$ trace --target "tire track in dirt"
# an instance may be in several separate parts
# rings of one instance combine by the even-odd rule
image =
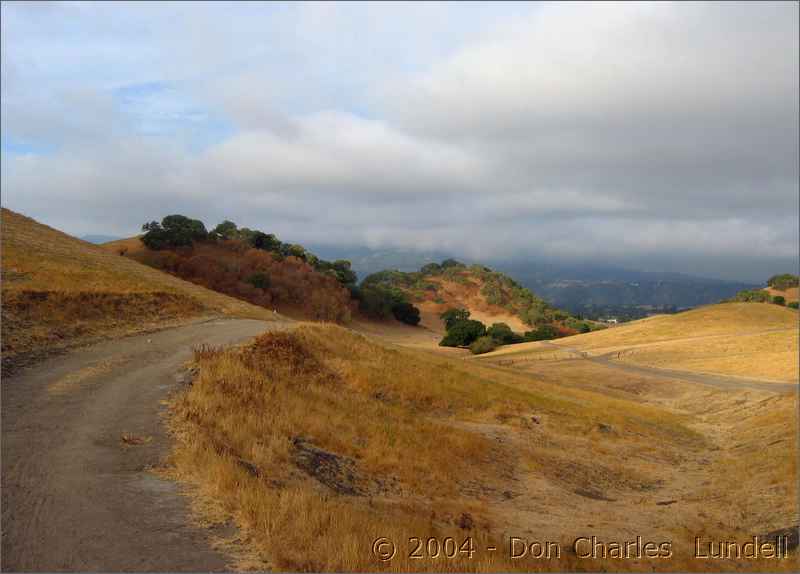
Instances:
[[[170,440],[162,420],[164,398],[181,385],[180,367],[191,357],[193,347],[200,344],[221,345],[239,342],[268,330],[292,328],[293,324],[242,319],[220,319],[104,343],[39,364],[2,380],[2,571],[223,571],[228,567],[224,556],[212,548],[204,531],[191,525],[188,503],[176,484],[158,477],[148,469],[159,466],[170,449]],[[71,385],[53,394],[52,385],[79,372],[80,384]],[[110,367],[92,370],[97,364]]]

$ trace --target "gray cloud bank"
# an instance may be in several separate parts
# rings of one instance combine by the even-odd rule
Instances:
[[[479,259],[534,256],[601,261],[759,281],[765,272],[796,269],[798,254],[798,7],[797,3],[637,4],[536,4],[523,13],[510,12],[478,27],[469,18],[436,25],[433,16],[460,16],[459,6],[289,6],[290,14],[271,14],[263,32],[246,12],[227,27],[212,26],[218,6],[180,14],[172,28],[163,22],[167,9],[129,7],[133,22],[115,33],[99,26],[93,45],[81,49],[76,38],[21,39],[13,23],[47,31],[51,16],[27,13],[6,3],[3,9],[3,138],[52,144],[47,153],[3,153],[3,204],[73,233],[133,233],[141,222],[177,211],[214,223],[225,218],[275,232],[291,241],[443,250]],[[137,132],[112,97],[113,85],[149,80],[173,85],[205,113],[224,118],[231,129],[200,148],[192,145],[200,136],[188,113],[179,118],[181,127],[155,137]],[[66,77],[78,58],[88,61],[86,76]],[[101,15],[80,7],[89,24]],[[136,61],[121,48],[141,51]],[[149,32],[143,46],[138,26]],[[439,44],[422,38],[443,37]]]

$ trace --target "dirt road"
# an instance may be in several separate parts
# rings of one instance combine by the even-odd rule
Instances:
[[[211,549],[204,532],[190,526],[187,504],[174,483],[157,477],[146,469],[160,464],[170,445],[161,416],[166,396],[181,384],[180,366],[191,357],[191,347],[204,343],[216,345],[234,343],[271,329],[287,328],[290,323],[219,319],[105,343],[48,361],[2,381],[2,550],[0,565],[4,571],[217,571],[226,568],[224,557]]]
[[[748,388],[785,394],[798,393],[798,383],[765,381],[756,379],[715,374],[697,373],[688,371],[660,368],[622,362],[614,359],[617,352],[594,356],[582,350],[544,341],[545,346],[574,353],[577,360],[585,360],[600,364],[631,373],[642,374],[672,380],[679,380],[703,384],[725,389],[741,389]]]

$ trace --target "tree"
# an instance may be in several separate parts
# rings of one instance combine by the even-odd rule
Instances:
[[[478,338],[469,347],[472,354],[481,354],[485,353],[490,352],[496,349],[496,340],[492,337],[487,335]]]
[[[273,234],[269,234],[259,231],[253,231],[250,239],[250,243],[254,248],[274,252],[279,252],[283,244]]]
[[[238,231],[237,226],[233,221],[225,220],[213,229],[210,234],[213,239],[226,240],[233,239],[238,237]]]
[[[799,301],[792,301],[787,304],[788,307],[793,309],[797,309],[800,307],[800,303],[797,302]]]
[[[208,238],[208,234],[202,221],[192,219],[182,215],[175,214],[164,217],[160,223],[153,221],[142,226],[142,230],[146,232],[141,238],[142,243],[150,249],[156,250],[184,246],[190,246],[196,241],[202,241]]]
[[[436,263],[429,263],[420,268],[420,273],[423,275],[436,275],[440,274],[442,269],[440,265]]]
[[[330,264],[336,275],[338,281],[344,285],[355,285],[357,282],[357,275],[351,268],[351,262],[347,260],[337,260]]]
[[[525,341],[531,341],[548,340],[557,338],[559,334],[556,328],[551,325],[542,325],[535,330],[526,332],[524,336]]]
[[[784,306],[786,305],[786,302],[785,297],[778,295],[780,296],[774,296],[772,300],[773,303],[777,305]]]
[[[440,314],[440,318],[444,321],[445,329],[449,330],[455,323],[468,320],[470,313],[468,310],[464,309],[451,308]]]
[[[441,268],[443,269],[447,269],[453,267],[464,267],[464,264],[454,259],[450,258],[445,260],[441,263]]]
[[[250,284],[254,287],[262,289],[267,289],[270,285],[269,276],[261,272],[257,272],[250,275],[245,281]]]
[[[734,296],[733,301],[748,302],[769,302],[772,300],[770,295],[768,292],[761,290],[744,290],[739,292]]]
[[[393,305],[392,309],[392,313],[397,320],[407,324],[415,326],[420,322],[420,313],[419,309],[410,303],[406,302],[400,302]]]
[[[306,252],[305,248],[301,245],[297,244],[292,244],[288,246],[287,251],[288,252],[284,254],[288,256],[293,256],[303,260],[307,259],[306,258]]]
[[[495,323],[487,329],[487,336],[491,337],[497,344],[510,344],[522,342],[524,340],[522,336],[513,332],[509,325],[502,323]]]
[[[393,315],[392,311],[395,301],[387,291],[376,286],[369,285],[363,287],[356,292],[359,302],[359,309],[367,316],[377,319],[386,319]]]
[[[800,276],[786,273],[772,276],[768,279],[767,284],[771,287],[780,291],[784,291],[792,287],[797,287],[800,283]]]
[[[455,323],[448,329],[446,334],[438,345],[451,347],[468,346],[477,339],[485,335],[486,331],[485,325],[479,321],[467,319]]]

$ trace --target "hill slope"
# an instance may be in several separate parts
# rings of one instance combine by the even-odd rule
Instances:
[[[153,251],[135,246],[136,238],[105,244],[104,248],[117,252],[129,246],[124,256],[216,291],[271,310],[276,309],[282,313],[299,318],[345,323],[349,321],[354,307],[349,291],[331,275],[316,271],[308,263],[291,256],[279,260],[267,251],[251,248],[237,241],[214,243],[197,243],[190,247],[173,250]]]
[[[798,368],[798,311],[777,305],[756,303],[725,303],[703,307],[674,315],[654,316],[602,331],[578,335],[556,341],[555,346],[566,350],[559,356],[553,356],[553,345],[526,343],[510,346],[486,355],[490,357],[512,355],[517,359],[538,357],[544,359],[569,357],[572,349],[585,352],[592,356],[613,354],[613,359],[647,366],[787,381],[797,380]]]
[[[465,265],[453,260],[447,260],[440,265],[435,263],[426,265],[418,272],[384,271],[368,276],[362,284],[363,289],[372,286],[399,291],[421,311],[421,324],[431,330],[443,332],[444,327],[439,315],[450,308],[463,308],[469,310],[472,317],[488,325],[499,322],[506,323],[515,331],[522,333],[537,325],[556,323],[567,334],[578,332],[568,324],[572,318],[566,313],[554,308],[504,274],[479,265]]]
[[[7,209],[2,210],[2,353],[4,367],[45,351],[68,346],[102,335],[119,334],[150,328],[164,322],[205,315],[227,315],[271,320],[274,313],[176,278],[68,235]]]
[[[791,400],[704,388],[598,371],[590,373],[595,389],[585,390],[579,374],[564,372],[554,381],[474,361],[453,360],[431,353],[384,347],[335,325],[308,325],[287,333],[267,333],[247,347],[196,352],[198,378],[173,403],[171,422],[178,438],[172,473],[190,486],[205,523],[236,522],[248,547],[236,568],[324,571],[511,571],[696,570],[705,567],[690,559],[694,535],[733,537],[733,526],[747,532],[767,532],[790,521],[796,481],[795,457],[776,455],[794,447],[795,406]],[[455,552],[416,559],[404,550],[379,561],[369,550],[376,540],[401,541],[471,537],[477,548],[508,547],[508,533],[533,532],[544,540],[561,541],[566,548],[586,530],[602,540],[624,540],[631,532],[674,543],[675,561],[577,561],[571,552],[541,565],[500,552],[471,556]],[[713,404],[715,418],[708,420],[704,409]],[[584,362],[567,361],[568,369]]]

